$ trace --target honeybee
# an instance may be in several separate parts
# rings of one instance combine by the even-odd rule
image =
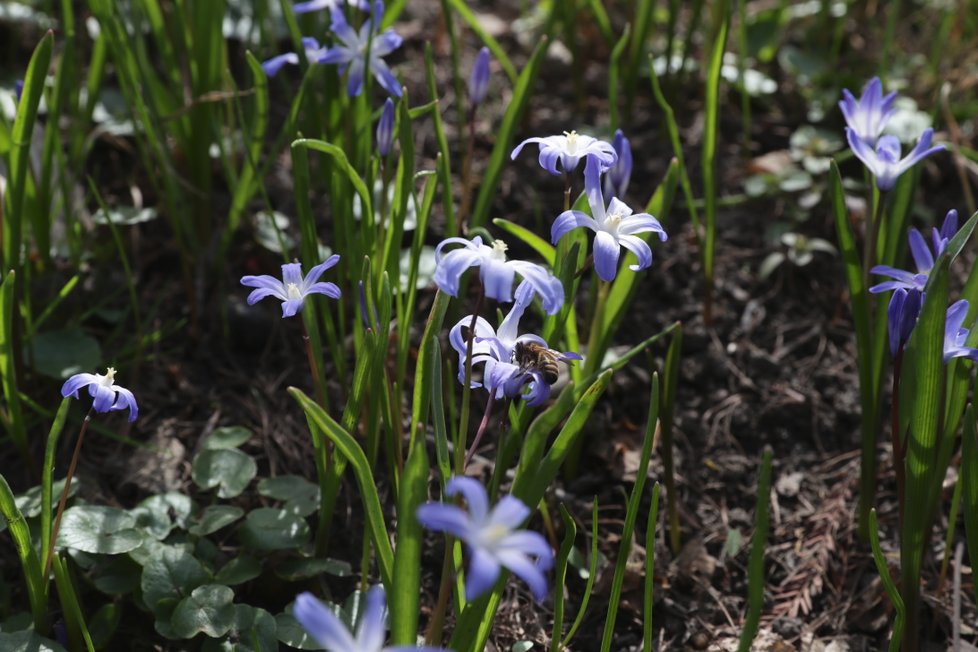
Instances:
[[[559,352],[548,348],[536,342],[517,342],[513,350],[512,362],[519,365],[520,372],[536,371],[540,373],[547,384],[552,385],[557,381],[559,373],[558,361],[563,355]]]

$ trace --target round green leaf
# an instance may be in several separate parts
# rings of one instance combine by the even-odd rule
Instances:
[[[34,336],[30,344],[31,350],[29,360],[33,360],[35,370],[44,375],[60,380],[80,372],[94,372],[102,362],[102,355],[98,342],[79,328],[40,333]]]
[[[217,496],[223,498],[229,498],[239,495],[247,486],[257,473],[257,466],[254,460],[249,456],[236,449],[229,449],[204,450],[194,459],[192,467],[192,480],[204,490],[218,487]]]
[[[276,634],[276,620],[266,610],[241,604],[234,604],[235,616],[232,626],[225,639],[221,640],[207,639],[202,647],[203,652],[265,652],[278,649]]]
[[[306,516],[318,510],[320,499],[319,487],[300,476],[294,475],[284,475],[273,478],[267,478],[260,481],[258,485],[258,490],[261,495],[277,500],[285,501],[283,508],[301,516]]]
[[[215,581],[227,585],[238,585],[256,578],[261,574],[262,568],[260,563],[254,558],[246,555],[230,560],[215,576]]]
[[[302,650],[319,650],[323,647],[317,643],[298,622],[291,613],[282,613],[275,616],[276,628],[276,638],[282,643],[290,647]]]
[[[271,508],[258,508],[248,514],[245,522],[240,531],[241,539],[246,546],[261,550],[271,550],[296,548],[306,543],[310,537],[310,530],[308,525],[302,517],[283,509]]]
[[[139,586],[142,568],[128,556],[117,556],[111,558],[108,563],[97,566],[94,573],[94,584],[98,590],[111,595],[127,594],[135,590]]]
[[[174,606],[192,590],[210,580],[210,576],[201,563],[183,548],[175,546],[162,546],[156,555],[147,562],[143,569],[140,583],[144,601],[157,617],[158,620],[167,618],[172,611]]]
[[[184,526],[187,517],[192,510],[192,500],[187,496],[174,491],[164,494],[152,496],[146,499],[130,511],[136,520],[136,526],[154,538],[161,541],[167,537],[175,525]]]
[[[56,642],[40,636],[32,630],[23,630],[18,632],[8,633],[0,632],[0,649],[9,652],[67,652],[63,646]]]
[[[206,536],[236,521],[244,515],[244,510],[236,506],[220,505],[211,505],[204,509],[197,521],[189,526],[188,531],[195,536]]]
[[[301,559],[291,559],[284,561],[275,568],[275,574],[279,577],[288,581],[298,581],[318,576],[325,573],[339,577],[349,576],[352,571],[350,564],[344,561],[325,558],[305,558]]]
[[[213,638],[221,637],[229,631],[235,620],[235,610],[232,603],[234,596],[233,590],[226,586],[214,584],[207,584],[194,589],[191,595],[180,601],[174,610],[171,621],[174,634],[180,638],[189,639],[201,632]]]
[[[252,431],[242,426],[229,426],[216,428],[203,442],[203,449],[208,450],[229,449],[236,448],[247,441],[253,435]]]
[[[123,510],[107,506],[82,505],[69,508],[64,514],[57,542],[59,546],[83,551],[89,553],[111,555],[124,553],[139,547],[143,541],[143,533],[133,528],[136,524],[135,518]]]

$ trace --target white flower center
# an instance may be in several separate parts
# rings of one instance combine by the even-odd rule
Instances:
[[[289,283],[286,288],[286,293],[290,300],[297,300],[302,299],[302,295],[300,290],[295,283]]]
[[[487,547],[492,547],[497,544],[510,533],[510,529],[504,525],[500,524],[495,524],[481,529],[480,534],[480,542]]]
[[[491,255],[493,259],[502,261],[506,261],[506,256],[505,252],[507,251],[508,247],[504,241],[498,239],[493,242]]]
[[[578,136],[577,131],[573,130],[569,132],[564,131],[564,134],[566,142],[566,150],[568,154],[572,155],[576,154],[577,142]]]
[[[108,367],[105,375],[96,374],[99,384],[105,387],[111,387],[114,383],[114,378],[116,371],[113,367]]]
[[[617,233],[620,224],[624,218],[624,215],[620,212],[617,211],[607,216],[605,222],[605,226],[613,233]]]

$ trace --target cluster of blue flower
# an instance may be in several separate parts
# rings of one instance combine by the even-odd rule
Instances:
[[[849,90],[843,90],[843,99],[839,103],[847,124],[846,135],[852,151],[868,168],[881,192],[893,190],[899,176],[928,156],[945,149],[943,145],[931,146],[933,130],[929,128],[922,133],[915,147],[906,157],[900,158],[900,142],[895,136],[882,134],[895,109],[896,91],[883,96],[881,79],[874,77],[866,86],[858,101]],[[942,254],[958,229],[958,212],[952,209],[948,212],[940,229],[934,228],[932,234],[932,248],[928,246],[923,235],[915,227],[909,230],[909,244],[916,271],[912,272],[885,265],[872,266],[871,273],[894,279],[872,286],[869,292],[880,293],[893,290],[888,309],[888,336],[891,355],[896,359],[908,341],[919,316],[924,298],[924,290],[936,258]],[[944,361],[960,356],[978,360],[978,349],[963,346],[970,331],[962,326],[970,305],[965,299],[950,305],[946,313],[944,347]]]

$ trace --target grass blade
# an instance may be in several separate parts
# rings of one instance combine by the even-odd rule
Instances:
[[[394,552],[393,585],[396,589],[391,592],[390,604],[391,620],[391,644],[396,645],[411,645],[416,643],[421,587],[421,553],[423,538],[421,525],[414,516],[418,507],[426,501],[429,465],[424,438],[418,438],[410,453],[399,485],[397,531],[397,545]]]
[[[750,652],[753,641],[757,633],[763,607],[764,585],[764,557],[769,527],[769,512],[772,453],[770,446],[766,446],[763,452],[759,475],[757,500],[755,510],[755,526],[752,538],[750,556],[748,566],[748,609],[737,652]]]
[[[964,433],[962,443],[961,479],[963,483],[963,504],[966,540],[970,564],[972,568],[978,567],[978,430],[973,406],[969,406],[966,413]],[[978,601],[978,582],[973,582],[976,601]]]

